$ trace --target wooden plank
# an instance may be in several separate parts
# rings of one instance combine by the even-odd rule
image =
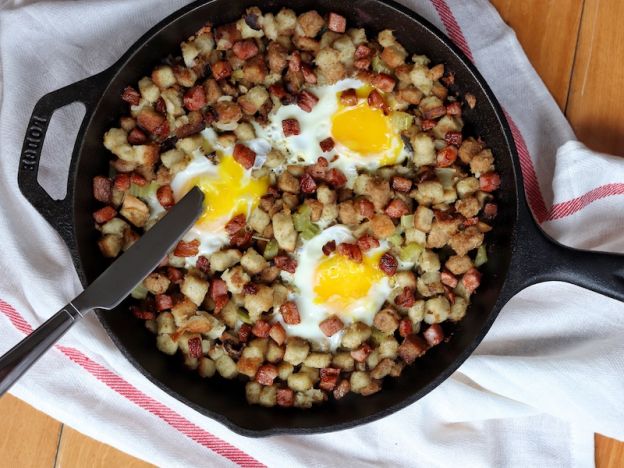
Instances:
[[[596,435],[596,451],[595,455],[596,461],[596,468],[621,468],[624,464],[624,443],[600,435]]]
[[[624,109],[621,104],[624,100],[624,64],[622,60],[624,56],[624,30],[621,26],[621,20],[624,15],[624,3],[620,0],[586,0],[580,32],[567,115],[579,139],[592,149],[613,154],[624,155]]]
[[[75,468],[88,466],[91,468],[106,468],[122,466],[125,468],[145,468],[153,466],[107,445],[90,438],[67,426],[65,426],[63,430],[58,452],[56,468]]]
[[[554,97],[561,109],[565,109],[574,57],[575,48],[582,12],[583,0],[491,0],[503,18],[514,30],[529,59]]]
[[[0,412],[3,422],[0,426],[0,453],[2,454],[3,466],[36,467],[53,467],[55,461],[61,428],[62,424],[9,394],[0,399]]]

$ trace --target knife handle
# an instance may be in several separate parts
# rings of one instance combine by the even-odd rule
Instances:
[[[54,315],[6,353],[0,359],[0,397],[54,344],[64,335],[74,323],[82,317],[81,313],[70,303]]]

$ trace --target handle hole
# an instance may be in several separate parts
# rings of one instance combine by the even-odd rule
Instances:
[[[42,188],[55,200],[61,200],[65,198],[67,193],[67,182],[71,157],[78,132],[86,110],[84,104],[77,102],[67,105],[56,110],[52,116],[46,135],[42,151],[37,179]]]

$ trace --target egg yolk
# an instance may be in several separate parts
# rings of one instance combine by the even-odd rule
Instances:
[[[352,303],[367,296],[372,286],[382,280],[385,276],[378,266],[381,253],[364,257],[362,263],[357,263],[342,255],[336,254],[322,260],[315,271],[314,282],[315,303],[325,305],[342,314],[347,313]]]
[[[231,218],[239,214],[247,214],[258,205],[261,197],[265,194],[269,186],[269,177],[253,178],[246,174],[244,168],[229,155],[221,157],[216,174],[202,175],[190,180],[183,192],[187,192],[194,186],[199,187],[204,194],[204,211],[197,224],[198,227],[211,231],[221,230]]]
[[[335,140],[352,151],[364,156],[377,154],[392,148],[393,132],[388,119],[380,109],[371,108],[366,102],[361,102],[355,106],[341,110],[332,117],[332,135]]]

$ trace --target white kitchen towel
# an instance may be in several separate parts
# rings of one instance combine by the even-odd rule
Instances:
[[[153,463],[165,466],[333,466],[343,462],[355,466],[584,467],[593,465],[593,432],[599,432],[624,440],[624,306],[615,301],[564,283],[547,283],[524,290],[508,304],[475,354],[449,379],[417,403],[383,420],[336,434],[246,439],[179,403],[149,382],[122,357],[93,315],[74,328],[11,390],[15,395],[86,434]],[[0,272],[0,353],[5,351],[81,290],[68,253],[60,238],[19,193],[16,176],[21,145],[30,113],[38,98],[55,89],[101,71],[113,63],[148,28],[187,2],[183,0],[119,0],[41,1],[9,0],[0,11],[0,246]],[[574,139],[574,134],[524,54],[513,33],[486,0],[402,0],[449,35],[474,61],[506,110],[521,157],[528,197],[535,215],[551,235],[572,246],[623,252],[622,213],[624,160],[590,152]],[[43,175],[56,194],[63,191],[62,176],[79,117],[75,108],[57,123],[61,135],[47,143]]]

